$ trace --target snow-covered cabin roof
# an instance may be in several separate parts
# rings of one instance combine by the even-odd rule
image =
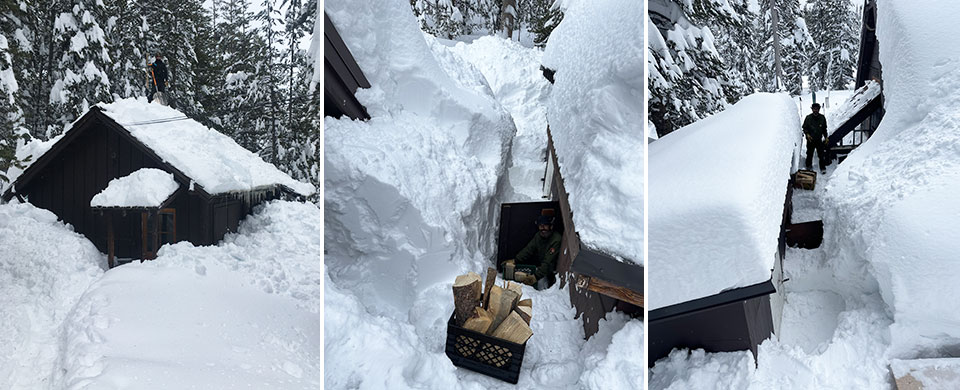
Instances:
[[[297,181],[271,164],[264,161],[258,156],[242,147],[229,137],[188,118],[182,113],[169,107],[150,103],[142,98],[120,100],[113,103],[98,105],[106,115],[118,123],[135,138],[157,154],[163,161],[178,169],[212,195],[230,192],[243,192],[278,185],[282,185],[301,195],[310,195],[316,190],[313,185]],[[171,117],[181,119],[171,121]]]
[[[848,121],[856,114],[865,107],[881,93],[881,87],[878,82],[871,80],[867,80],[864,86],[856,90],[852,96],[836,108],[827,114],[828,135],[832,135],[839,127]]]
[[[786,193],[800,131],[800,123],[795,103],[787,95],[762,93],[749,96],[722,112],[677,130],[649,145],[649,219],[648,256],[655,264],[648,268],[651,294],[646,305],[651,310],[716,294],[729,289],[748,286],[769,280],[777,255],[778,241]]]
[[[142,168],[124,177],[112,179],[104,190],[94,196],[90,203],[90,207],[141,207],[154,208],[159,207],[173,195],[179,187],[172,174],[156,168]]]
[[[642,8],[633,0],[574,1],[565,11],[564,19],[551,34],[542,59],[544,67],[556,70],[547,113],[559,165],[572,212],[574,225],[583,245],[629,263],[643,264],[643,167],[645,139],[643,129],[643,39],[641,26],[636,20],[643,20]]]

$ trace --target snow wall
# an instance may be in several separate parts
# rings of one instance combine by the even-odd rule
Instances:
[[[508,112],[496,101],[481,72],[431,37],[425,38],[406,0],[327,1],[324,8],[373,87],[359,90],[356,95],[372,117],[367,121],[325,118],[325,170],[324,225],[326,278],[325,319],[326,387],[355,387],[367,380],[401,387],[432,377],[445,388],[455,387],[454,367],[442,353],[429,353],[436,348],[442,349],[445,323],[453,307],[449,287],[456,275],[469,271],[482,272],[495,254],[495,237],[499,206],[498,194],[509,162],[511,140],[516,130]],[[389,370],[370,377],[370,367],[381,363]],[[352,356],[361,344],[363,356]]]
[[[885,116],[874,136],[852,153],[836,170],[827,187],[825,225],[836,229],[836,236],[846,237],[848,250],[835,250],[831,255],[846,263],[851,277],[867,272],[875,278],[881,294],[895,320],[891,328],[891,352],[896,358],[937,355],[946,348],[960,346],[960,300],[953,298],[960,272],[960,204],[956,195],[960,192],[960,93],[960,43],[956,39],[960,29],[956,22],[960,14],[960,3],[948,2],[925,3],[879,0],[877,30],[884,80]]]
[[[643,264],[643,165],[645,140],[643,132],[643,46],[642,26],[638,21],[643,19],[642,3],[632,0],[605,0],[601,1],[565,1],[564,19],[551,34],[543,56],[543,66],[556,70],[554,86],[547,105],[547,116],[557,153],[560,172],[564,179],[575,226],[583,244],[624,261]]]
[[[743,287],[769,280],[777,254],[777,247],[787,186],[800,136],[800,124],[795,105],[788,95],[760,93],[748,96],[724,111],[673,132],[650,145],[649,225],[651,232],[648,249],[650,257],[658,262],[648,269],[649,290],[657,292],[648,297],[647,307],[651,310],[719,293],[732,288]]]

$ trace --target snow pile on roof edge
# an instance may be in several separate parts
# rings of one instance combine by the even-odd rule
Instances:
[[[649,255],[656,263],[648,269],[650,290],[658,292],[648,297],[647,306],[651,310],[719,293],[732,288],[743,287],[769,280],[777,254],[778,240],[787,188],[801,129],[795,103],[787,95],[760,93],[748,96],[724,111],[673,132],[649,145]]]
[[[92,198],[90,202],[90,207],[158,207],[174,193],[179,187],[172,174],[156,168],[142,168],[124,177],[113,179],[109,182],[106,188]]]
[[[549,99],[547,114],[562,176],[573,214],[574,225],[584,245],[630,263],[643,264],[644,221],[643,210],[643,153],[645,142],[643,131],[644,74],[643,53],[642,7],[632,0],[569,1],[563,19],[551,35],[543,56],[543,65],[556,70],[554,86]]]

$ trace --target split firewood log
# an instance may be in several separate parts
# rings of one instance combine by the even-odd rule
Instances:
[[[494,318],[494,319],[491,325],[491,331],[497,328],[501,323],[513,310],[519,298],[515,292],[510,290],[505,290],[496,285],[491,292],[490,311]]]
[[[529,325],[532,318],[532,306],[517,306],[514,310],[524,321],[525,323]]]
[[[490,292],[495,283],[497,274],[496,268],[488,267],[484,286],[483,299],[483,309],[489,309]]]
[[[525,343],[533,334],[532,330],[526,322],[515,312],[511,312],[501,324],[494,331],[491,336],[519,344]]]
[[[470,318],[464,323],[463,328],[486,334],[493,320],[493,316],[487,311],[480,307],[476,307],[474,316]]]
[[[454,301],[455,307],[455,322],[457,326],[462,326],[475,312],[474,308],[478,307],[481,302],[481,277],[472,271],[467,274],[458,276],[453,286]]]

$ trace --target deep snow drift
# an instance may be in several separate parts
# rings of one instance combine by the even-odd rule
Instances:
[[[274,201],[260,206],[241,223],[238,233],[229,234],[216,246],[196,247],[187,242],[162,246],[156,260],[123,265],[110,271],[90,286],[65,322],[62,338],[66,349],[60,358],[55,384],[58,389],[88,386],[99,388],[142,386],[146,388],[237,388],[292,389],[320,387],[322,238],[316,233],[321,227],[320,211],[314,204]]]
[[[645,137],[643,131],[643,93],[644,89],[642,25],[638,21],[643,20],[643,6],[634,0],[604,0],[600,1],[566,1],[563,20],[551,34],[543,56],[543,66],[556,70],[555,83],[547,107],[547,114],[558,158],[560,172],[564,179],[575,226],[583,244],[623,261],[643,264],[644,225],[643,220],[643,169]]]
[[[241,224],[238,233],[228,234],[218,246],[195,247],[186,241],[162,247],[157,260],[123,265],[104,273],[105,257],[86,239],[58,221],[53,213],[25,204],[0,204],[0,347],[0,387],[5,389],[70,388],[230,388],[299,389],[320,387],[322,247],[320,210],[314,204],[274,201],[258,207]]]
[[[960,77],[960,60],[955,55],[960,49],[956,36],[960,33],[955,16],[960,16],[960,4],[919,4],[882,0],[878,4],[877,32],[883,69],[886,114],[874,135],[847,158],[830,181],[825,202],[830,206],[824,221],[836,227],[837,234],[849,237],[845,250],[837,254],[845,261],[862,264],[877,281],[884,300],[893,315],[891,355],[899,358],[936,357],[951,352],[937,349],[960,345],[960,300],[943,298],[954,290],[956,275],[960,275],[960,264],[956,260],[960,247],[960,204],[956,201],[960,188]]]
[[[770,279],[776,254],[786,188],[794,161],[800,126],[795,104],[787,95],[755,94],[745,98],[724,111],[673,132],[650,145],[649,225],[650,229],[649,256],[658,260],[648,271],[650,295],[646,306],[651,310],[715,294],[725,290],[760,283]]]
[[[0,389],[33,389],[44,388],[55,371],[55,364],[62,351],[61,324],[89,284],[101,276],[106,268],[106,256],[101,254],[90,241],[59,221],[53,213],[27,204],[0,204]]]

